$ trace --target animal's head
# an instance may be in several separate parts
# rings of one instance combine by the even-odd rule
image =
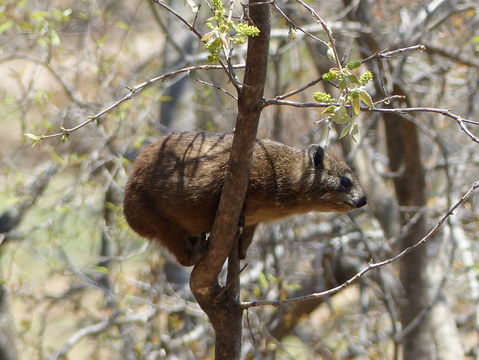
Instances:
[[[309,176],[312,181],[311,192],[311,200],[318,204],[317,211],[334,212],[347,212],[361,207],[367,204],[367,200],[359,184],[358,180],[348,165],[344,162],[325,150],[319,145],[313,144],[308,147],[307,152],[309,167],[311,171]]]

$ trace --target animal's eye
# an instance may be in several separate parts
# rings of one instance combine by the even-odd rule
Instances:
[[[344,176],[340,178],[340,183],[342,187],[346,188],[350,188],[352,185],[352,183],[350,179],[346,177],[344,177]]]

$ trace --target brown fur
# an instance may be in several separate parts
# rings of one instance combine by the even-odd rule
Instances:
[[[182,265],[192,265],[200,259],[206,248],[205,234],[211,230],[226,173],[232,140],[232,134],[210,134],[186,132],[167,135],[148,147],[139,155],[125,191],[124,212],[129,225],[141,236],[157,240],[173,253]],[[252,233],[256,224],[310,211],[333,212],[346,212],[365,205],[366,200],[356,178],[346,164],[316,145],[312,145],[306,150],[301,150],[270,140],[258,139],[255,145],[248,189],[245,201],[245,217],[246,233]],[[251,238],[241,245],[244,257]],[[348,182],[341,177],[349,179],[350,186],[342,186]]]

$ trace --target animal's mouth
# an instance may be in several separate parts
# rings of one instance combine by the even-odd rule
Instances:
[[[360,208],[366,205],[367,203],[367,198],[364,196],[363,196],[358,199],[358,200],[351,202],[350,201],[346,202],[352,209],[355,209]]]
[[[355,207],[358,208],[360,208],[366,205],[367,204],[367,200],[366,196],[361,196],[355,203]]]

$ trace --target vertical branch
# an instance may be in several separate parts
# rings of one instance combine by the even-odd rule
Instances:
[[[267,68],[270,26],[270,7],[266,5],[250,6],[250,17],[252,21],[260,30],[260,36],[249,38],[245,74],[242,88],[239,90],[238,113],[229,163],[229,167],[210,239],[210,249],[204,258],[195,268],[192,274],[192,288],[203,294],[207,294],[214,290],[217,284],[217,277],[231,248],[236,231],[247,187],[254,143],[260,115],[262,108],[262,100]],[[250,5],[259,4],[264,1],[251,0]]]
[[[238,87],[238,113],[227,173],[209,242],[209,251],[193,270],[190,281],[191,289],[201,307],[207,314],[214,328],[216,335],[216,359],[239,359],[241,350],[242,310],[239,303],[239,263],[238,252],[234,243],[247,189],[254,145],[260,116],[262,108],[262,101],[267,69],[270,29],[270,6],[268,2],[261,0],[249,0],[249,16],[252,24],[259,28],[260,32],[258,37],[249,37],[245,73],[242,87]],[[228,255],[230,255],[228,270],[228,281],[235,281],[232,285],[223,291],[218,282],[218,276]]]

